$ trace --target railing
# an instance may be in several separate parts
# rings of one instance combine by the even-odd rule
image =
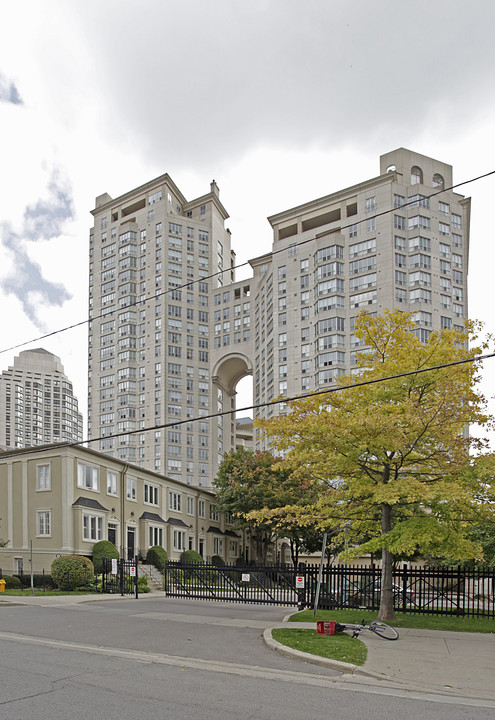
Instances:
[[[314,607],[318,578],[318,567],[301,564],[296,571],[292,566],[249,566],[227,565],[219,567],[210,563],[188,564],[168,562],[165,569],[165,594],[172,597],[211,599],[219,601],[289,605]],[[455,615],[495,618],[495,570],[465,570],[461,568],[436,568],[404,565],[393,570],[393,593],[395,609],[400,612],[441,615]],[[381,591],[381,568],[374,565],[368,567],[343,565],[332,565],[323,569],[318,608],[357,608],[379,610]]]

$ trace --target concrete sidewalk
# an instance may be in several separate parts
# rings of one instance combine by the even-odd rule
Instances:
[[[310,655],[282,646],[272,639],[271,627],[265,631],[264,637],[266,644],[287,656],[297,657],[305,661],[341,670],[347,681],[374,684],[423,693],[435,693],[449,696],[482,699],[495,701],[495,634],[470,633],[411,629],[401,629],[399,639],[390,643],[368,632],[362,632],[359,637],[366,645],[369,652],[364,666],[355,666]],[[274,627],[290,627],[306,629],[316,629],[316,623],[285,623]]]

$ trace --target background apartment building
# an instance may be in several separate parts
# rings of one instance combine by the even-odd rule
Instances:
[[[113,201],[107,194],[97,198],[90,248],[90,301],[89,416],[91,437],[101,437],[99,449],[190,484],[211,485],[224,452],[236,447],[235,388],[242,376],[253,374],[254,406],[285,396],[294,396],[324,388],[342,374],[356,371],[356,354],[366,350],[354,334],[354,320],[361,309],[377,315],[386,308],[400,308],[414,313],[419,338],[426,339],[431,330],[462,326],[467,314],[467,284],[470,200],[448,189],[452,184],[452,166],[401,148],[381,156],[379,176],[270,217],[274,235],[271,252],[251,260],[253,278],[235,283],[229,231],[223,227],[227,216],[213,181],[209,194],[188,203],[167,174]],[[282,403],[254,411],[262,417],[285,410]],[[128,430],[144,430],[114,439],[105,436]],[[176,420],[177,427],[143,431]],[[267,444],[258,434],[254,443],[260,450]],[[228,413],[211,419],[205,416],[221,412]]]
[[[42,348],[23,351],[14,359],[14,364],[0,375],[0,444],[6,447],[21,448],[63,441],[82,441],[83,431],[82,415],[78,410],[78,400],[73,394],[73,386],[65,374],[60,358]]]
[[[214,291],[233,282],[234,255],[231,250],[230,234],[223,224],[228,215],[219,198],[218,186],[212,181],[209,194],[188,202],[168,175],[164,175],[114,200],[107,193],[98,197],[93,212],[95,221],[90,236],[90,261],[88,411],[88,435],[99,439],[97,449],[188,484],[211,485],[220,456],[234,437],[235,417],[207,419],[208,415],[224,405],[222,395],[213,389],[211,346]],[[175,425],[166,429],[158,427],[167,423]],[[224,448],[224,433],[228,440]]]

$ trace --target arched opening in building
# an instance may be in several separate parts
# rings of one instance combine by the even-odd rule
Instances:
[[[240,446],[252,447],[253,420],[253,412],[251,408],[253,403],[252,365],[250,359],[242,353],[230,353],[219,360],[213,370],[212,377],[216,399],[216,411],[226,412],[230,410],[231,414],[223,415],[222,447],[224,452]]]

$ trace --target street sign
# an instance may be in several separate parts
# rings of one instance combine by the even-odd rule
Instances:
[[[250,574],[248,573],[242,573],[242,582],[249,582],[250,580]]]
[[[304,588],[305,584],[304,583],[304,576],[299,575],[297,576],[296,577],[296,588]]]
[[[131,577],[135,577],[136,575],[136,567],[134,566],[130,566],[130,568],[129,573]]]

